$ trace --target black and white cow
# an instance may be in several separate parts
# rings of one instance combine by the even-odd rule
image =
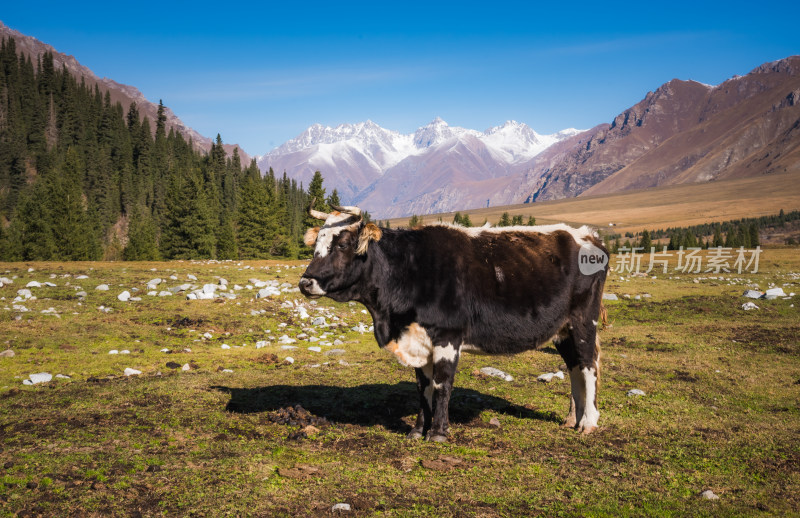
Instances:
[[[531,350],[552,339],[569,369],[572,397],[565,424],[588,434],[598,426],[597,391],[600,352],[597,330],[602,294],[608,267],[608,255],[596,233],[587,227],[576,229],[563,224],[531,227],[466,228],[442,223],[409,230],[383,229],[364,221],[358,207],[338,207],[330,214],[309,209],[309,214],[325,223],[306,232],[305,243],[315,247],[313,259],[298,284],[303,294],[312,298],[325,296],[337,301],[358,301],[368,308],[374,322],[374,334],[380,347],[394,354],[402,364],[415,368],[420,398],[420,413],[408,437],[445,441],[448,434],[448,405],[460,352],[466,351],[490,354],[511,354]]]

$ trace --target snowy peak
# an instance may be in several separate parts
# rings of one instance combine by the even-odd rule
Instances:
[[[459,127],[450,127],[441,117],[436,117],[431,123],[417,129],[413,136],[414,146],[418,149],[422,150],[436,146],[454,137],[460,137],[467,134],[480,135],[479,132]]]

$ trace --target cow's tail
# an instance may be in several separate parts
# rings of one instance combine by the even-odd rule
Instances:
[[[601,302],[600,310],[600,314],[599,316],[604,328],[608,327],[608,313],[606,308]]]

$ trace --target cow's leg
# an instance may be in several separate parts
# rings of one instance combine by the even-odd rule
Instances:
[[[597,394],[600,366],[599,338],[597,334],[596,322],[590,318],[587,325],[580,318],[576,318],[568,325],[554,342],[566,363],[569,373],[571,385],[571,392],[570,409],[564,424],[566,426],[574,427],[586,435],[592,432],[598,427],[599,412],[597,408]]]
[[[594,298],[594,302],[575,312],[570,319],[570,330],[575,346],[576,363],[570,366],[570,377],[573,389],[573,395],[576,399],[576,429],[587,435],[597,429],[599,416],[597,405],[597,395],[600,372],[600,346],[598,332],[598,320],[600,312],[600,296]],[[580,407],[584,407],[582,412],[578,416]],[[582,403],[577,401],[579,395],[582,399]]]
[[[432,412],[433,380],[433,364],[432,362],[420,368],[415,368],[420,405],[419,411],[415,425],[406,436],[411,439],[422,439],[431,426]]]
[[[584,407],[584,399],[581,395],[583,387],[573,375],[573,368],[575,368],[578,362],[574,340],[569,324],[564,326],[553,340],[554,344],[565,362],[570,378],[571,386],[570,405],[568,413],[563,424],[566,427],[575,427],[583,415]],[[579,396],[576,401],[576,395]]]
[[[446,442],[449,431],[449,405],[454,377],[459,358],[459,345],[454,345],[451,339],[443,344],[435,344],[433,352],[433,384],[432,405],[433,413],[431,429],[428,435],[428,440],[439,442]]]

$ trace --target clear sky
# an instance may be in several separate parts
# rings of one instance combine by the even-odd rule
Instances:
[[[737,74],[742,76],[760,64],[800,53],[800,27],[796,2],[745,2],[512,2],[495,0],[447,2],[361,2],[325,1],[237,3],[215,2],[60,2],[6,2],[0,9],[0,22],[74,56],[98,75],[138,87],[153,103],[161,99],[187,124],[210,138],[220,133],[225,143],[239,143],[249,155],[264,154],[316,122],[331,126],[368,120],[406,134],[440,116],[451,125],[483,130],[514,118],[543,134],[571,127],[584,129],[610,120],[663,83],[677,77],[715,85]]]

